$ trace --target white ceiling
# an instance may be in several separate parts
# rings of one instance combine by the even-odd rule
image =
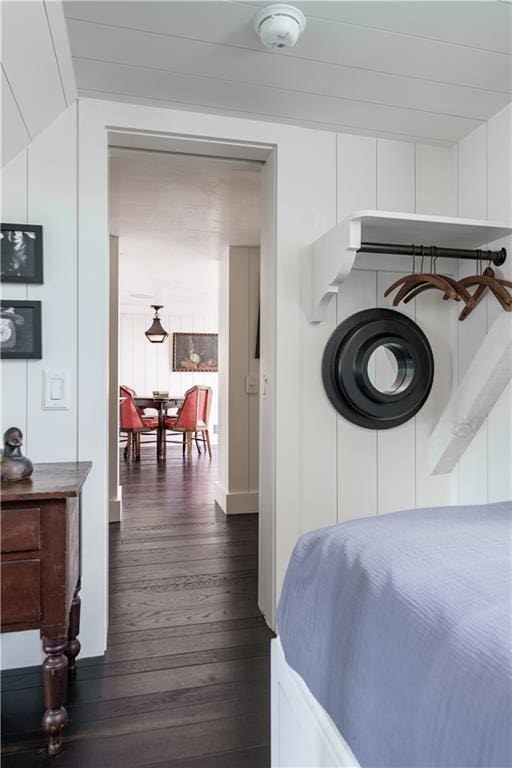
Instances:
[[[424,141],[455,142],[511,101],[512,63],[512,6],[507,2],[383,2],[341,2],[320,0],[294,3],[307,15],[307,28],[294,49],[276,52],[265,50],[251,28],[252,19],[261,2],[150,2],[75,0],[64,3],[78,88],[81,95],[246,116],[334,130],[372,133]]]
[[[174,314],[189,314],[199,312],[205,315],[216,315],[218,306],[218,266],[220,257],[229,245],[252,245],[260,243],[260,163],[246,162],[125,149],[110,149],[110,233],[120,236],[120,302],[134,309],[147,310],[151,303],[161,303]],[[138,299],[131,294],[144,294],[152,298]]]

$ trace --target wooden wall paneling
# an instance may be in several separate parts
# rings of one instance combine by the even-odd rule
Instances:
[[[495,405],[488,417],[488,502],[511,500],[512,494],[512,384],[509,384]]]
[[[77,88],[74,74],[73,63],[71,53],[69,35],[63,9],[63,3],[50,0],[44,0],[44,4],[55,52],[56,59],[66,103],[67,106],[71,105],[77,98]]]
[[[16,102],[8,80],[2,67],[1,74],[1,99],[2,121],[1,144],[1,162],[3,167],[14,159],[18,153],[22,151],[29,144],[30,138],[29,134],[21,113]]]
[[[435,370],[433,386],[429,398],[415,418],[416,440],[416,505],[420,507],[455,503],[458,490],[456,478],[449,476],[432,476],[429,471],[428,438],[449,400],[454,383],[457,336],[456,308],[452,302],[444,302],[437,291],[430,291],[421,295],[416,302],[416,321],[426,334],[433,349]],[[457,216],[457,147],[440,147],[416,144],[416,213]],[[441,272],[450,269],[446,261],[437,267]]]
[[[145,335],[145,331],[151,324],[153,315],[153,311],[148,310],[144,314],[144,320],[141,324],[140,317],[136,316],[135,323],[134,350],[134,355],[141,361],[142,365],[136,367],[136,376],[143,374],[144,382],[143,386],[136,390],[142,394],[146,394],[152,391],[151,382],[154,379],[153,372],[155,358],[158,353],[157,346],[148,341]]]
[[[18,426],[27,438],[27,360],[3,360],[1,364],[1,401],[2,433],[11,426]],[[18,155],[2,168],[1,203],[2,221],[13,223],[27,223],[27,154],[26,149]],[[8,298],[22,300],[27,298],[27,285],[19,284],[1,284],[1,291],[2,299]]]
[[[337,415],[337,517],[338,521],[377,513],[377,439],[375,431],[362,429]],[[338,134],[337,151],[338,179],[337,210],[337,220],[340,221],[355,210],[377,209],[377,140],[372,138]],[[336,325],[353,313],[376,305],[376,287],[377,275],[375,271],[353,270],[349,278],[341,288],[336,298]]]
[[[394,429],[377,431],[376,435],[377,447],[377,514],[415,507],[415,420],[412,420]],[[395,141],[377,140],[377,208],[382,210],[415,211],[415,145]],[[381,307],[392,307],[392,297],[384,298],[384,291],[399,275],[387,272],[383,274],[378,271],[376,287],[377,291],[376,304]],[[402,304],[395,309],[415,319],[415,303],[406,305]]]
[[[416,144],[416,164],[415,183],[416,213],[447,216],[457,216],[457,146],[445,147],[421,144]]]
[[[415,507],[416,500],[416,420],[412,419],[393,429],[377,431],[377,513],[381,514]],[[404,273],[377,272],[377,306],[391,308],[406,315],[415,320],[416,300],[407,304],[401,303],[398,307],[392,308],[392,296],[384,297],[384,290]],[[379,381],[379,366],[377,365],[376,376]]]
[[[250,319],[247,307],[250,285],[250,249],[243,247],[231,247],[229,259],[229,351],[229,429],[228,440],[229,462],[228,491],[246,491],[249,483],[249,447],[248,436],[249,406],[248,399],[245,395],[245,377],[247,373],[247,346],[250,333]]]
[[[166,342],[162,345],[162,348],[157,355],[155,363],[155,388],[158,389],[171,391],[170,382],[172,339],[172,333],[170,312],[164,308],[162,315],[162,323],[165,330],[169,333],[169,337]]]
[[[509,386],[497,402],[489,415],[487,422],[487,460],[488,498],[489,502],[503,500],[512,498],[512,387]],[[508,237],[492,244],[492,247],[506,247],[509,255],[505,263],[499,271],[505,279],[512,280],[512,237]],[[503,310],[494,298],[489,296],[488,305],[487,320],[489,329],[496,318]]]
[[[326,342],[336,325],[336,309],[334,300],[329,305],[324,323],[314,324],[309,323],[309,308],[311,297],[311,253],[307,249],[302,255],[301,295],[302,323],[300,397],[299,416],[301,424],[300,455],[300,493],[301,501],[299,526],[302,531],[335,523],[337,519],[337,414],[326,397],[321,376],[322,355]],[[341,194],[341,187],[335,171],[329,177],[329,182],[332,186],[331,224],[325,227],[325,232],[336,223],[336,193]],[[339,165],[339,139],[334,147]]]
[[[416,506],[420,507],[452,504],[457,503],[458,485],[456,475],[434,475],[430,474],[428,439],[451,397],[454,380],[454,351],[457,339],[457,318],[458,308],[454,302],[445,302],[439,292],[433,290],[421,294],[416,301],[416,321],[425,333],[431,345],[434,357],[434,380],[431,392],[426,402],[415,418],[416,424]]]
[[[377,489],[378,485],[377,452],[377,431],[362,428],[338,416],[338,521],[377,514]],[[373,271],[353,270],[348,278],[343,284],[337,297],[337,324],[356,312],[376,306],[377,288],[377,273]]]
[[[487,163],[488,215],[490,219],[508,221],[512,219],[512,105],[508,105],[487,122]],[[495,405],[488,418],[487,430],[488,458],[488,498],[490,502],[512,498],[512,386],[509,385]],[[495,243],[493,247],[506,247],[509,256],[500,271],[506,279],[512,279],[512,236]],[[488,324],[492,323],[497,313],[502,311],[496,302],[488,302]]]
[[[506,221],[512,221],[512,105],[510,104],[488,120],[487,126],[487,174],[488,182],[487,186],[488,194],[487,208],[489,220]]]
[[[81,100],[78,104],[78,133],[74,137],[78,144],[78,272],[75,297],[78,305],[78,460],[93,460],[91,472],[83,492],[83,574],[81,640],[84,655],[100,655],[105,651],[108,620],[107,588],[108,538],[108,404],[106,396],[108,361],[108,282],[105,271],[108,237],[107,218],[105,214],[108,209],[108,192],[107,135],[105,130],[95,132],[84,104]],[[104,166],[100,171],[91,159],[96,156],[104,157]]]
[[[377,140],[373,138],[346,134],[338,134],[337,150],[338,182],[337,221],[340,221],[356,211],[376,208]]]
[[[2,42],[2,59],[5,70],[31,137],[35,137],[55,119],[67,106],[65,99],[43,1],[38,2],[7,2],[2,5],[2,20],[4,28],[10,34],[4,34]],[[32,66],[27,66],[27,52],[24,45],[20,45],[20,40],[27,39],[27,30],[30,30],[30,61],[36,63]]]
[[[77,219],[76,106],[71,106],[64,112],[44,131],[32,141],[28,149],[28,216],[30,223],[43,224],[44,242],[44,285],[29,285],[28,298],[42,301],[42,360],[28,360],[28,410],[29,438],[26,445],[28,454],[35,461],[71,461],[77,458],[77,313],[76,296],[77,274]],[[65,410],[43,410],[41,406],[42,378],[43,370],[53,367],[67,369],[69,377],[69,408]],[[89,304],[89,312],[94,313],[93,305]]]
[[[250,247],[249,280],[249,323],[248,368],[249,374],[259,381],[259,359],[255,359],[256,341],[260,312],[260,247]],[[253,437],[249,441],[249,477],[248,484],[249,490],[258,490],[259,486],[259,393],[249,396],[249,409],[248,432]]]
[[[458,213],[459,217],[483,219],[487,218],[487,124],[485,123],[465,137],[458,145]]]
[[[297,481],[301,476],[322,497],[325,482],[335,483],[335,466],[332,454],[326,451],[325,467],[321,475],[315,475],[313,467],[301,462],[300,446],[304,435],[300,418],[301,400],[300,372],[303,356],[309,357],[312,351],[303,343],[304,331],[308,318],[301,303],[302,261],[306,247],[336,223],[336,135],[315,131],[301,131],[300,137],[280,144],[277,154],[278,167],[277,202],[277,233],[276,278],[277,292],[276,329],[276,402],[281,405],[276,409],[276,488],[277,590],[279,594],[291,553],[299,534],[316,527],[316,507],[307,506],[301,498],[301,484]],[[332,503],[328,515],[333,523],[336,519],[336,506]],[[319,410],[318,417],[324,418]]]
[[[120,316],[120,370],[119,374],[120,384],[124,384],[130,387],[133,380],[133,372],[134,360],[132,338],[133,340],[133,315],[123,311]]]
[[[260,268],[260,302],[261,310],[259,428],[260,443],[259,460],[258,579],[258,605],[270,627],[275,628],[276,579],[277,561],[276,522],[276,494],[275,439],[272,432],[275,416],[275,385],[270,372],[275,368],[276,346],[276,287],[275,283],[277,234],[276,219],[276,208],[277,156],[273,151],[261,170],[262,214]],[[224,283],[221,279],[220,288],[219,317],[223,311],[222,292]]]
[[[330,132],[341,126],[358,131],[362,126],[377,125],[380,135],[403,135],[401,128],[407,127],[407,137],[428,141],[453,142],[480,123],[476,120],[456,115],[443,115],[375,103],[368,104],[358,100],[344,100],[305,92],[287,91],[278,99],[269,98],[268,88],[257,84],[208,78],[208,89],[205,90],[205,77],[166,70],[131,66],[124,63],[103,62],[82,58],[75,60],[75,70],[82,97],[97,97],[99,91],[106,100],[109,95],[121,93],[128,99],[136,98],[139,104],[167,103],[171,107],[178,102],[193,109],[200,105],[201,110],[234,111],[253,117],[259,114],[276,122],[285,119],[310,126],[314,114],[314,125]],[[337,49],[343,44],[337,43]]]
[[[3,222],[18,223],[29,223],[27,220],[27,170],[28,156],[26,150],[18,154],[11,161],[4,165],[1,171],[1,213]],[[21,288],[25,291],[25,286],[20,286],[12,283],[8,288],[17,289]],[[6,285],[4,284],[1,290],[5,290]]]
[[[149,312],[145,314],[135,314],[133,318],[133,336],[132,340],[134,360],[133,383],[133,388],[141,395],[146,394],[147,380],[146,364],[147,356],[151,351],[147,348],[151,344],[147,340],[144,334],[151,323],[152,313]]]
[[[429,34],[463,42],[457,56],[447,57],[447,44],[437,39],[425,39],[420,36],[428,22],[418,22],[416,10],[409,12],[414,18],[412,26],[402,20],[406,12],[395,7],[394,11],[375,11],[380,27],[380,16],[385,15],[384,29],[368,29],[349,22],[355,18],[352,8],[345,9],[329,2],[321,5],[323,18],[308,17],[309,36],[301,40],[301,55],[306,58],[352,67],[386,71],[417,78],[459,83],[469,86],[487,88],[490,62],[494,65],[496,76],[495,89],[506,91],[509,84],[509,77],[501,55],[477,49],[475,40],[482,41],[476,10],[470,34],[467,30],[469,24],[459,25],[457,32],[447,31],[441,23],[431,24]],[[257,44],[250,27],[252,8],[243,6],[231,10],[206,6],[203,12],[201,28],[202,40],[219,43],[236,39],[237,44],[257,50]],[[129,5],[123,21],[126,28],[146,30],[188,38],[197,38],[197,18],[195,9],[186,5],[182,8],[170,11],[158,8],[150,16],[141,5]],[[91,9],[86,2],[76,2],[73,7],[73,17],[95,20],[105,24],[118,25],[118,16],[114,4],[104,3],[99,10]],[[495,34],[491,44],[486,43],[497,23],[493,15],[494,23],[484,24],[486,44],[492,51],[496,46]],[[339,30],[335,36],[331,33],[333,13],[335,18],[348,17],[349,23],[338,24]],[[355,11],[363,17],[366,25],[368,10]],[[499,7],[494,11],[506,19],[506,11]],[[506,34],[498,35],[500,42],[506,39]],[[448,19],[448,29],[453,23]]]
[[[401,212],[414,212],[415,208],[415,145],[411,143],[378,139],[377,144],[377,209]]]
[[[337,413],[326,396],[322,381],[321,370],[323,352],[328,339],[336,326],[336,301],[331,301],[327,309],[325,320],[321,323],[304,323],[302,341],[303,347],[308,353],[301,356],[300,409],[300,418],[302,434],[300,445],[301,465],[323,481],[319,484],[312,484],[307,472],[301,472],[300,480],[301,508],[305,511],[301,516],[301,530],[307,530],[306,525],[317,527],[333,524],[337,519]],[[311,282],[307,278],[311,265],[308,252],[304,259],[304,278],[302,282],[302,303],[307,317],[311,293]]]
[[[183,374],[173,372],[173,339],[172,334],[176,332],[181,332],[183,328],[181,315],[170,315],[170,336],[168,352],[169,390],[173,393],[184,393],[186,388],[183,383]]]
[[[458,145],[458,216],[463,217],[485,219],[487,215],[487,124],[484,124],[463,139]],[[459,503],[481,503],[487,500],[488,485],[487,466],[487,421],[482,426],[458,464]],[[462,323],[458,322],[457,357],[457,375],[460,382],[487,332],[487,315],[488,303],[486,298]],[[472,262],[459,262],[458,276],[474,273],[476,265]]]

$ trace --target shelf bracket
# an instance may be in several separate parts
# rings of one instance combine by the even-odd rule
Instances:
[[[346,219],[339,225],[333,228],[313,243],[311,247],[312,271],[312,304],[310,321],[314,323],[322,322],[325,318],[328,305],[340,286],[348,276],[352,268],[358,251],[361,247],[361,234],[362,228],[361,221],[356,219]]]

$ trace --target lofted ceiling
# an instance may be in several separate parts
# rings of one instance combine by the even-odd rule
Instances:
[[[339,131],[369,133],[419,141],[451,143],[460,139],[512,100],[512,4],[490,0],[482,2],[363,2],[312,1],[295,3],[307,16],[307,28],[295,48],[276,52],[264,49],[252,29],[252,19],[262,2],[159,2],[72,0],[64,4],[79,94],[86,96],[242,116]]]
[[[109,173],[110,195],[110,232],[120,237],[120,301],[125,306],[146,311],[151,303],[172,304],[174,313],[189,314],[198,308],[206,315],[217,314],[218,294],[218,261],[229,245],[252,245],[260,243],[260,163],[145,151],[111,148],[110,152]]]

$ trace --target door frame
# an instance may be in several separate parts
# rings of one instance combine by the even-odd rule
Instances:
[[[95,517],[89,526],[89,540],[83,544],[104,553],[89,581],[90,592],[95,593],[98,621],[98,634],[102,632],[106,648],[108,613],[109,423],[109,272],[108,155],[110,142],[119,145],[120,134],[138,146],[148,141],[170,143],[194,154],[206,154],[263,160],[272,158],[274,170],[277,150],[267,129],[261,136],[256,122],[88,99],[78,99],[78,187],[79,207],[78,252],[79,390],[87,393],[87,402],[79,399],[79,458],[92,458],[95,466],[88,491],[87,507]],[[275,472],[273,468],[270,478],[260,475],[260,492],[267,502],[260,507],[260,525],[267,530],[265,541],[269,544],[260,554],[260,567],[267,574],[265,594],[260,589],[259,604],[270,626],[275,626]],[[259,412],[267,410],[273,423],[275,414],[274,387],[276,364],[275,344],[276,328],[262,323],[262,351],[265,347],[265,332],[269,341],[267,358],[262,366],[262,392]],[[267,280],[269,284],[268,296],[271,301],[275,300],[276,259],[275,214],[271,224],[274,230],[263,236],[267,246]],[[275,457],[275,423],[260,442],[260,452]],[[273,183],[266,188],[273,198],[266,205],[275,210],[277,193]],[[275,307],[269,307],[268,318],[275,319]],[[265,292],[262,285],[262,304]]]

